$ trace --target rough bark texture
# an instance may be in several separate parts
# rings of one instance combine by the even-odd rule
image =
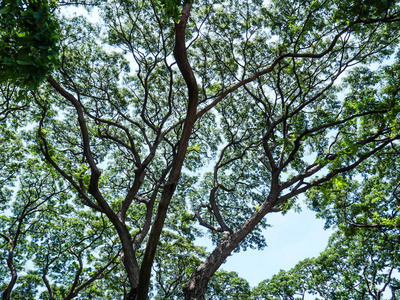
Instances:
[[[207,287],[209,281],[214,274],[219,268],[230,254],[239,244],[254,228],[267,213],[271,211],[277,199],[278,193],[276,192],[271,192],[268,198],[253,215],[253,216],[246,221],[241,227],[232,234],[228,232],[224,232],[224,235],[221,241],[215,249],[209,256],[192,274],[188,282],[183,289],[186,300],[204,300]],[[275,185],[271,191],[278,191],[279,186]]]
[[[139,277],[139,269],[134,250],[131,236],[129,231],[124,222],[119,219],[118,216],[107,203],[99,189],[98,183],[101,173],[91,153],[90,144],[90,137],[81,104],[73,95],[60,86],[58,82],[53,77],[47,77],[47,81],[51,84],[53,88],[72,104],[76,110],[83,143],[85,156],[91,168],[91,176],[89,188],[89,192],[96,200],[98,204],[92,203],[90,199],[86,196],[86,192],[82,190],[76,182],[56,164],[48,153],[47,149],[42,150],[46,160],[48,160],[59,173],[71,183],[85,200],[87,205],[101,212],[105,213],[116,229],[122,245],[124,256],[123,263],[128,274],[128,276],[131,286],[135,287],[138,285]],[[44,137],[42,137],[44,144],[46,144]]]
[[[2,300],[10,300],[11,298],[11,292],[16,282],[18,275],[17,277],[17,272],[14,265],[13,261],[14,253],[14,244],[13,242],[10,238],[9,241],[11,244],[11,246],[8,252],[7,263],[9,270],[10,268],[11,275],[11,279],[8,285],[4,291],[3,290]]]
[[[188,88],[188,104],[186,117],[176,156],[174,157],[172,169],[166,185],[163,191],[158,207],[154,222],[152,227],[140,270],[138,290],[137,295],[137,299],[146,299],[148,292],[151,274],[151,270],[159,240],[166,217],[168,208],[180,177],[182,167],[185,157],[189,141],[196,118],[197,107],[198,103],[198,88],[196,80],[188,60],[185,42],[185,32],[186,26],[190,13],[191,5],[187,5],[183,8],[181,21],[175,27],[175,42],[174,55],[179,68]]]

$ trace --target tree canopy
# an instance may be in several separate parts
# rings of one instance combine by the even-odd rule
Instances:
[[[1,0],[0,73],[0,124],[2,152],[0,159],[0,246],[1,250],[0,285],[4,299],[252,299],[298,299],[309,293],[325,299],[382,299],[388,290],[396,297],[399,287],[399,226],[400,50],[400,3],[393,0],[322,1],[318,0],[217,0],[213,1],[125,0],[52,1],[48,0]],[[285,212],[298,206],[298,195],[306,194],[308,205],[338,230],[321,256],[300,262],[293,270],[281,272],[253,289],[235,273],[218,270],[228,256],[237,251],[267,246],[261,230],[268,227],[266,216],[271,213]],[[210,253],[194,242],[198,236],[208,237],[215,247]]]
[[[57,43],[59,38],[58,29],[58,23],[51,13],[56,6],[56,0],[47,1],[39,0],[2,0],[0,3],[0,23],[1,27],[0,44],[0,80],[2,83],[11,82],[16,85],[34,88],[39,84],[57,63],[58,51]]]

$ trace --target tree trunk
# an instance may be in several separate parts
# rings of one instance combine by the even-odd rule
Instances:
[[[12,240],[10,238],[9,242],[11,243],[11,246],[8,252],[7,264],[11,272],[11,278],[10,282],[4,291],[3,290],[2,300],[10,300],[11,298],[11,293],[14,286],[17,280],[18,275],[13,262],[14,246],[14,244]]]
[[[136,299],[143,300],[148,296],[148,292],[151,275],[151,270],[157,247],[164,224],[167,214],[168,208],[180,177],[181,171],[186,155],[188,145],[196,119],[196,115],[198,103],[198,96],[199,92],[196,80],[188,59],[187,54],[185,34],[186,25],[189,18],[191,8],[191,4],[186,4],[182,10],[182,14],[181,21],[175,25],[175,41],[174,56],[181,73],[187,85],[188,91],[188,104],[186,117],[178,147],[177,153],[174,158],[172,164],[171,172],[169,176],[168,182],[163,192],[158,206],[157,213],[155,217],[141,265],[139,276],[139,281]]]
[[[183,288],[183,291],[185,296],[185,300],[204,300],[208,283],[211,278],[231,253],[239,244],[254,228],[267,213],[271,211],[277,199],[279,189],[276,184],[275,189],[272,187],[269,197],[251,217],[236,231],[232,234],[225,232],[219,244],[203,263],[192,273],[188,282]]]
[[[231,235],[227,232],[224,233],[224,236],[219,244],[205,261],[192,273],[188,283],[183,287],[184,294],[186,300],[201,300],[205,299],[205,294],[207,287],[209,281],[214,274],[219,268],[225,260],[230,254],[237,246],[242,239],[238,239],[237,235],[238,231]],[[249,232],[252,230],[250,228]]]

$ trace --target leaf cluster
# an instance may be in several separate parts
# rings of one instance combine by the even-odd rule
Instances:
[[[51,0],[3,0],[0,5],[0,25],[1,29],[0,34],[0,76],[2,83],[7,82],[11,82],[20,86],[26,86],[34,89],[58,64],[58,49],[59,29],[58,22],[52,14],[52,12],[57,5],[57,1]]]

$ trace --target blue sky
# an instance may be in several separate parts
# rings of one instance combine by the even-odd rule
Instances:
[[[260,251],[251,249],[237,253],[233,253],[221,268],[227,271],[233,271],[238,272],[239,276],[247,280],[252,287],[256,286],[261,281],[269,278],[278,273],[280,269],[287,270],[292,268],[300,261],[309,257],[316,257],[319,253],[325,249],[329,238],[333,231],[332,229],[324,230],[325,221],[322,219],[317,219],[314,212],[303,206],[300,214],[290,210],[285,216],[280,213],[275,213],[267,215],[267,222],[273,226],[263,231],[268,245],[265,249]],[[213,250],[209,247],[208,250]]]

